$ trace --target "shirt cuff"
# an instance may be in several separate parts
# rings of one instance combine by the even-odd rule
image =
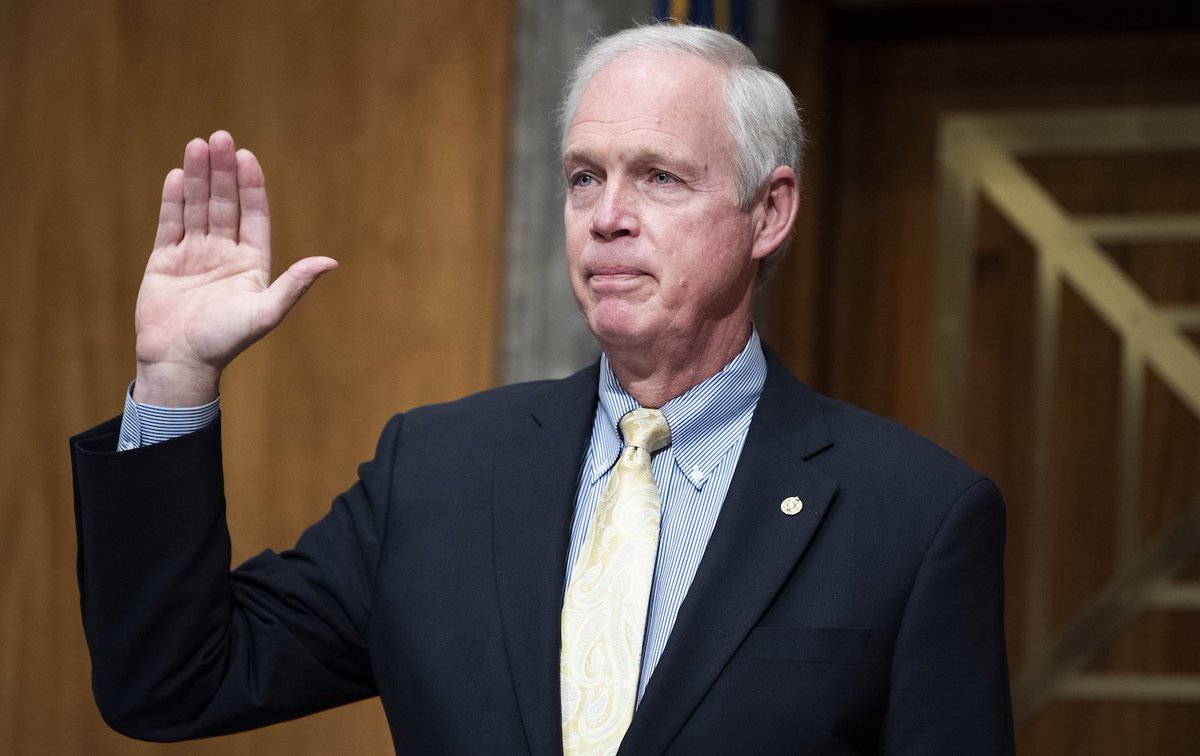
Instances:
[[[219,396],[207,404],[196,407],[163,407],[135,402],[132,397],[133,382],[126,391],[125,407],[116,451],[126,451],[159,443],[194,432],[214,422],[219,412]]]

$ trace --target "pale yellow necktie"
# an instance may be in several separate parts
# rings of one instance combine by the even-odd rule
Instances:
[[[566,756],[615,753],[632,719],[636,701],[644,632],[658,541],[660,517],[660,495],[651,470],[650,454],[670,444],[670,431],[660,410],[637,409],[622,417],[619,424],[625,444],[597,507],[569,583],[561,616],[561,679],[563,746]]]

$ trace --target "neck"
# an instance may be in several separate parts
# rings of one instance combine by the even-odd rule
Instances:
[[[720,371],[744,348],[751,334],[751,324],[748,318],[742,322],[701,333],[690,343],[676,345],[674,349],[660,345],[624,346],[604,346],[611,369],[624,388],[645,408],[659,408]]]

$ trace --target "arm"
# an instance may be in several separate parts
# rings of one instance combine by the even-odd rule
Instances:
[[[115,420],[72,439],[80,591],[85,633],[93,663],[93,690],[102,715],[115,730],[143,740],[176,740],[228,733],[274,723],[376,694],[366,652],[367,623],[400,421],[394,420],[383,433],[375,460],[360,467],[360,481],[336,500],[328,515],[304,533],[294,549],[281,553],[263,552],[230,573],[230,544],[225,522],[219,422],[190,435],[119,454],[112,451],[117,429]]]
[[[895,650],[891,683],[880,752],[891,754],[1013,754],[1013,731],[1003,617],[1003,553],[1005,524],[1004,505],[999,492],[990,481],[981,480],[966,490],[948,512],[925,553],[906,606]]]
[[[72,440],[82,612],[93,663],[94,690],[102,712],[116,730],[147,739],[174,739],[226,732],[284,719],[372,694],[373,686],[361,654],[363,613],[339,598],[372,555],[362,549],[372,525],[370,500],[336,507],[323,530],[337,533],[344,560],[264,554],[231,575],[229,540],[225,525],[218,423],[155,446],[116,454],[117,424],[109,423]],[[337,264],[329,258],[303,259],[270,284],[269,216],[262,170],[252,153],[236,150],[228,133],[218,131],[207,141],[195,139],[186,148],[183,168],[170,171],[165,180],[157,235],[138,297],[135,401],[165,407],[201,406],[215,398],[220,373],[238,353],[277,325],[317,277]]]

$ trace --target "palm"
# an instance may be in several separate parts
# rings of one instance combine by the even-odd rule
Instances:
[[[139,295],[137,322],[139,359],[151,361],[194,359],[220,367],[263,332],[263,317],[259,301],[269,282],[260,260],[267,257],[266,252],[224,239],[207,236],[200,239],[190,239],[158,250],[148,265]]]
[[[337,264],[327,257],[301,259],[272,284],[270,278],[269,214],[262,172],[256,158],[246,150],[235,152],[231,137],[219,131],[207,143],[196,139],[186,147],[184,168],[171,171],[165,181],[157,236],[139,293],[136,318],[139,383],[147,376],[164,377],[163,384],[195,385],[197,375],[214,382],[222,369],[241,351],[275,327],[316,278]]]

